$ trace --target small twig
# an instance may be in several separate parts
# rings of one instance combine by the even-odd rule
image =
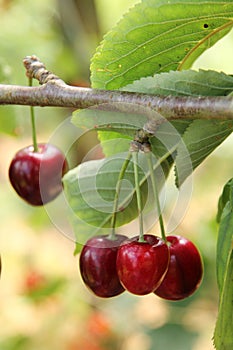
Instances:
[[[46,69],[45,65],[41,62],[37,56],[33,55],[31,56],[27,56],[23,61],[24,66],[26,70],[26,74],[28,78],[38,80],[41,85],[45,84],[49,82],[51,83],[52,81],[59,85],[66,85],[63,80],[62,80],[57,76],[48,70]]]
[[[148,94],[119,91],[102,90],[69,86],[61,79],[46,69],[43,63],[35,56],[27,56],[24,61],[27,76],[37,79],[41,85],[37,87],[27,87],[11,85],[0,85],[0,105],[20,105],[64,107],[82,109],[102,105],[101,108],[109,110],[112,105],[114,109],[117,107],[118,111],[123,112],[130,106],[130,113],[141,114],[140,108],[138,111],[138,106],[148,108],[160,114],[165,118],[169,120],[176,119],[213,119],[220,120],[233,119],[233,96],[225,97],[194,97],[172,96],[157,96]],[[158,123],[158,115],[150,114],[150,120],[154,120]]]

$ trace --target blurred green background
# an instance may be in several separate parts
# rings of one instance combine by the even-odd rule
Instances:
[[[40,350],[45,349],[68,350],[160,350],[168,349],[179,350],[213,350],[212,337],[217,310],[218,296],[215,272],[215,251],[217,232],[215,220],[218,199],[223,186],[232,175],[233,137],[229,137],[196,171],[193,178],[194,187],[191,201],[184,219],[175,232],[194,240],[203,256],[205,273],[201,287],[193,296],[184,301],[173,303],[164,301],[153,295],[138,297],[125,293],[118,297],[104,300],[91,295],[82,282],[78,270],[78,257],[73,257],[74,243],[59,232],[52,224],[44,208],[34,208],[27,205],[15,194],[8,181],[8,168],[13,155],[21,148],[31,143],[29,107],[3,106],[0,109],[0,221],[1,225],[0,248],[2,259],[2,272],[0,284],[0,350]],[[120,18],[127,9],[138,1],[130,0],[64,0],[43,0],[39,1],[19,0],[0,0],[0,83],[28,85],[22,61],[26,55],[35,54],[45,63],[47,67],[69,84],[89,86],[89,68],[90,60],[103,36]],[[195,68],[214,69],[232,74],[233,36],[232,32],[203,55],[195,64]],[[72,114],[72,110],[53,108],[35,108],[39,142],[48,140],[56,127]],[[74,147],[70,161],[71,168],[79,163],[85,155],[97,142],[96,134],[86,134],[80,143]]]

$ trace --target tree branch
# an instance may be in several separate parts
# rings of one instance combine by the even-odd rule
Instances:
[[[138,106],[152,109],[159,113],[165,118],[169,120],[174,119],[233,119],[233,97],[197,97],[163,96],[158,96],[147,94],[119,91],[102,90],[69,86],[58,77],[46,69],[45,67],[36,56],[27,56],[24,61],[27,76],[38,80],[41,86],[35,87],[28,87],[12,85],[0,85],[0,105],[8,104],[11,105],[51,106],[60,107],[65,107],[77,109],[83,109],[98,105],[108,104],[106,108],[117,103],[124,104],[130,104],[137,114]]]

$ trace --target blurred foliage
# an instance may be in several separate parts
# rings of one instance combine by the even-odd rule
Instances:
[[[159,350],[160,349],[186,350],[192,350],[193,346],[194,343],[198,335],[197,333],[188,330],[184,327],[180,325],[167,323],[167,324],[162,327],[155,330],[150,331],[150,336],[152,339],[152,344],[156,344]],[[150,349],[150,350],[154,349],[153,345]]]
[[[5,106],[0,108],[0,152],[1,156],[0,171],[0,218],[1,226],[0,245],[2,260],[2,272],[0,284],[0,350],[41,350],[46,348],[60,350],[161,350],[169,348],[174,349],[176,340],[180,350],[213,350],[212,337],[217,310],[218,296],[215,271],[215,257],[217,226],[215,220],[218,198],[222,191],[222,186],[232,175],[232,137],[228,139],[205,162],[195,173],[193,197],[185,217],[178,229],[177,233],[190,237],[197,245],[202,253],[205,267],[205,274],[200,290],[188,299],[177,303],[165,302],[153,295],[141,298],[124,293],[121,297],[108,300],[98,299],[89,293],[81,280],[78,269],[78,258],[73,256],[74,242],[61,234],[48,218],[46,208],[31,208],[18,198],[9,185],[7,172],[10,161],[14,153],[31,141],[29,111],[28,107]],[[75,6],[78,13],[82,13],[81,19],[77,20],[77,28],[71,27],[76,22],[65,23],[65,13],[61,11],[61,2],[53,0],[32,1],[28,0],[0,0],[1,31],[0,36],[0,83],[27,85],[22,59],[27,55],[34,54],[38,55],[48,68],[60,76],[65,81],[77,84],[89,85],[89,60],[104,33],[119,20],[121,15],[138,0],[96,0],[91,12],[88,16],[93,16],[96,10],[97,20],[84,19],[85,9],[85,1],[64,1],[68,14],[71,6]],[[232,32],[224,40],[197,62],[196,67],[210,68],[232,73]],[[68,110],[49,108],[36,108],[37,121],[39,140],[44,141],[51,136],[58,125],[72,113]],[[95,143],[95,134],[86,134],[78,150],[74,145],[72,156],[72,163],[78,162]],[[86,42],[76,38],[75,34],[81,25]],[[31,272],[38,274],[37,283],[29,279]],[[27,290],[28,278],[30,286],[34,284],[35,289]],[[78,52],[86,52],[81,57]],[[89,31],[89,22],[93,22]]]
[[[29,339],[23,335],[16,335],[9,338],[4,341],[1,341],[0,344],[1,348],[5,350],[21,350],[25,349],[25,346],[27,346],[28,342]]]

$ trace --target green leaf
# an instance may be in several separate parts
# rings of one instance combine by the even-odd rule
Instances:
[[[225,275],[224,284],[222,292],[220,299],[219,311],[214,334],[214,343],[217,350],[232,350],[233,346],[233,331],[232,333],[233,327],[233,248],[231,250],[228,257]]]
[[[74,214],[74,219],[79,221],[77,228],[77,233],[76,237],[78,242],[80,242],[80,233],[87,235],[97,234],[103,228],[109,228],[111,222],[116,186],[120,170],[126,158],[126,154],[119,154],[119,155],[104,159],[86,162],[81,164],[67,173],[63,179],[65,193]],[[119,208],[121,208],[117,216],[117,227],[130,221],[136,216],[137,210],[135,192],[133,169],[132,161],[129,165],[125,175],[125,180],[122,184],[119,202]],[[146,186],[143,190],[144,203],[146,201],[147,195]],[[140,179],[142,182],[143,174],[140,171]]]
[[[212,152],[230,135],[233,130],[233,120],[226,121],[210,120],[194,120],[186,130],[183,136],[183,140],[187,148],[178,146],[177,152],[176,163],[176,168],[179,167],[179,176],[177,176],[177,184],[180,185],[191,173],[197,166],[201,164],[206,157]],[[192,169],[187,166],[186,158],[187,156],[191,159],[192,165]]]
[[[218,286],[221,294],[224,281],[224,276],[226,269],[227,262],[233,236],[233,178],[226,183],[224,187],[218,203],[218,213],[217,217],[219,224],[220,222],[219,230],[217,246],[217,276]]]
[[[185,70],[183,71],[171,71],[168,73],[157,74],[152,77],[141,78],[141,79],[136,81],[129,85],[125,86],[122,90],[126,91],[139,92],[158,95],[201,96],[228,96],[233,90],[233,76],[220,72],[209,70],[201,70],[197,71],[191,70]]]
[[[128,85],[121,89],[127,91],[144,93],[157,95],[196,96],[225,96],[230,94],[233,90],[233,76],[210,70],[201,70],[197,71],[191,70],[183,71],[171,71],[168,73],[157,74],[152,77],[143,78],[134,82],[133,84]],[[78,110],[73,113],[72,122],[78,127],[86,129],[92,129],[118,132],[132,137],[135,131],[143,126],[151,115],[151,109],[136,105],[137,113],[135,113],[135,105],[124,103],[116,103],[113,109],[112,104],[105,104],[104,107],[98,106],[83,110]],[[173,125],[179,130],[181,125],[181,134],[191,121],[172,121]],[[154,113],[154,119],[160,117]],[[186,125],[184,130],[182,126]]]
[[[129,112],[121,112],[121,106],[117,112],[118,106],[114,106],[115,111],[102,110],[102,109],[98,107],[84,110],[78,110],[73,113],[72,122],[75,125],[79,128],[90,130],[94,129],[99,131],[99,138],[105,155],[110,156],[118,153],[128,151],[130,142],[134,138],[135,132],[139,129],[141,129],[152,115],[154,120],[161,120],[161,115],[143,108],[141,113],[135,113],[133,108],[126,104],[126,108]],[[182,135],[190,123],[190,120],[176,120],[169,123],[163,123],[159,125],[156,133],[156,137],[152,137],[151,141],[153,149],[153,154],[161,156],[168,152],[169,147],[173,149],[174,143],[174,138],[176,142],[178,137],[180,141],[180,135]],[[136,108],[139,110],[140,106]],[[165,142],[166,146],[163,145]]]
[[[99,138],[103,152],[107,157],[123,152],[125,152],[130,149],[129,148],[130,143],[132,140],[136,131],[136,129],[132,129],[132,133],[131,137],[126,135],[119,132],[103,132],[99,133]]]
[[[72,212],[70,219],[73,225],[77,243],[85,243],[88,238],[98,234],[109,234],[111,231],[111,221],[116,188],[120,170],[128,154],[122,153],[105,159],[86,162],[71,170],[64,176],[63,181],[65,194]],[[129,164],[122,182],[119,199],[116,226],[118,227],[128,223],[138,216],[133,167],[132,160]],[[144,209],[147,213],[151,210],[152,200],[148,192],[148,183],[147,179],[149,175],[146,158],[143,154],[139,154],[139,179]],[[161,177],[160,169],[156,173],[159,189],[164,180],[164,173]],[[154,170],[159,166],[158,161],[154,160]]]
[[[225,74],[213,71],[206,71],[202,70],[198,71],[186,70],[188,71],[172,71],[168,73],[164,73],[158,74],[153,77],[142,78],[130,85],[126,86],[123,90],[142,92],[151,94],[166,95],[209,96],[224,96],[231,93],[233,86],[233,77]],[[196,121],[186,121],[185,128],[181,131],[186,148],[181,142],[177,151],[176,164],[176,170],[177,184],[180,185],[200,163],[224,141],[226,137],[230,135],[233,129],[233,121],[228,121],[194,120]],[[190,157],[192,164],[192,169],[189,163],[185,161],[186,156]],[[178,175],[177,168],[179,168],[179,173]]]
[[[145,0],[131,8],[119,22],[104,38],[92,60],[91,69],[91,73],[92,87],[106,89],[118,89],[129,84],[143,77],[152,76],[156,73],[166,72],[172,70],[178,70],[189,69],[193,63],[203,52],[209,48],[230,31],[233,25],[233,4],[231,0],[225,1],[216,0],[214,1],[207,1],[173,0],[168,2],[167,0]]]
[[[113,106],[115,110],[111,110],[112,106],[109,104],[109,110],[106,110],[106,104],[105,106],[105,110],[103,110],[98,106],[83,110],[79,110],[74,112],[72,118],[72,123],[80,128],[91,130],[89,129],[101,130],[109,132],[118,132],[127,137],[132,138],[136,130],[142,127],[146,123],[147,119],[147,115],[145,115],[146,109],[142,109],[142,114],[134,114],[132,106],[125,104],[126,111],[121,111],[121,105]]]
[[[232,120],[226,121],[198,120],[193,121],[188,120],[178,121],[170,121],[170,130],[173,126],[179,136],[183,138],[184,145],[181,141],[177,150],[176,165],[177,184],[180,185],[194,169],[230,135],[233,129],[233,124]],[[125,90],[157,94],[190,95],[197,96],[198,92],[205,96],[223,96],[227,95],[232,91],[233,85],[233,77],[225,74],[212,71],[206,71],[202,70],[198,71],[186,70],[188,71],[176,72],[162,73],[153,77],[144,78],[129,85],[124,88]],[[135,131],[143,126],[151,115],[145,108],[140,114],[133,114],[134,105],[130,111],[130,106],[128,106],[128,112],[123,113],[119,111],[104,111],[98,108],[81,111],[73,115],[73,123],[79,127],[94,128],[101,131],[99,136],[105,155],[109,156],[128,149],[129,139],[134,137]],[[168,149],[166,140],[166,147],[162,147],[162,144],[158,140],[164,132],[164,124],[157,129],[156,137],[151,138],[154,154],[162,156],[166,153]],[[171,138],[169,134],[162,139],[170,140]],[[159,117],[154,113],[155,120]],[[190,160],[192,164],[190,168]]]
[[[223,210],[228,201],[232,211],[233,209],[233,179],[230,179],[226,184],[224,187],[223,191],[219,199],[218,204],[217,222],[219,223],[222,215]]]
[[[217,245],[216,267],[217,271],[217,280],[220,294],[219,303],[219,310],[214,335],[214,343],[217,350],[231,350],[233,347],[233,274],[233,201],[232,201],[233,185],[232,178],[224,187],[222,194],[219,200],[221,206],[225,203],[224,209],[220,208],[218,214],[220,222]]]
[[[143,78],[124,88],[124,90],[142,92],[146,93],[166,95],[209,96],[224,96],[231,93],[233,86],[233,77],[222,73],[211,71],[206,71],[202,70],[198,71],[187,70],[187,71],[178,72],[180,71],[158,74],[153,77]],[[230,135],[233,129],[233,121],[194,120],[187,123],[181,134],[181,136],[184,132],[183,139],[186,149],[181,142],[177,150],[176,165],[176,169],[179,167],[179,176],[176,170],[177,183],[179,186],[203,160]],[[192,169],[189,163],[184,160],[186,156],[190,157],[192,164]]]
[[[227,267],[229,256],[231,252],[232,248],[233,230],[233,212],[229,202],[227,202],[224,209],[222,213],[219,229],[217,245],[217,254],[216,258],[217,262],[217,280],[220,293],[221,295],[224,285],[225,275]],[[232,311],[233,313],[233,308]]]

